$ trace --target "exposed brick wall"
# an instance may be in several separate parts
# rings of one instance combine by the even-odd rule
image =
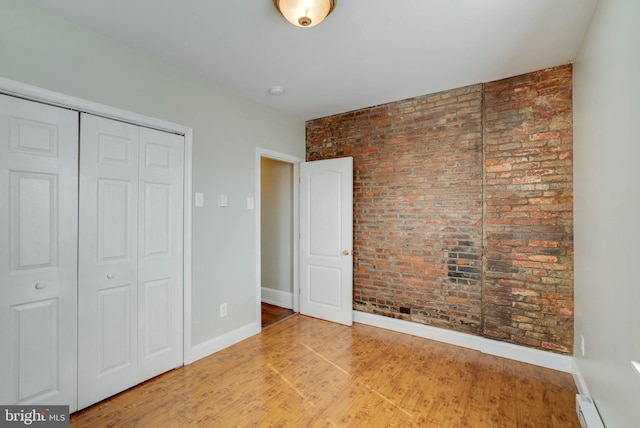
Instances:
[[[427,95],[307,122],[307,160],[352,156],[354,160],[354,309],[398,318],[562,353],[570,353],[572,340],[571,163],[571,66],[565,66],[500,81]],[[400,306],[411,308],[411,314],[400,313]]]
[[[313,160],[347,156],[354,156],[354,307],[359,310],[477,334],[481,326],[482,178],[482,132],[481,121],[482,85],[477,85],[441,93],[419,97],[309,122],[307,126],[307,160]],[[410,315],[398,313],[401,306],[412,308]]]
[[[484,138],[485,164],[485,295],[484,334],[489,337],[562,353],[571,353],[573,341],[573,277],[572,164],[572,67],[567,65],[485,84],[485,115]]]

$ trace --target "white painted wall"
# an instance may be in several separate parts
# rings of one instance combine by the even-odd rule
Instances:
[[[640,260],[640,168],[637,163],[640,158],[640,40],[640,3],[636,0],[601,0],[598,4],[574,66],[574,125],[575,253],[575,362],[606,426],[613,427],[637,427],[640,420],[640,377],[632,368],[630,360],[640,360],[640,282],[637,271]],[[585,357],[581,355],[580,336],[585,337]]]
[[[293,235],[293,164],[262,157],[261,162],[261,256],[262,270],[261,281],[262,287],[293,294]]]
[[[255,212],[246,208],[246,198],[255,196],[255,148],[260,147],[300,157],[306,152],[304,120],[285,115],[237,96],[202,79],[49,14],[20,0],[2,0],[0,11],[0,76],[65,94],[173,122],[193,128],[193,190],[205,194],[205,208],[193,208],[193,263],[192,272],[193,288],[192,344],[196,344],[212,340],[234,330],[258,323],[256,303]],[[229,208],[217,208],[216,198],[221,193],[229,195]],[[228,317],[219,318],[219,304],[228,302]]]

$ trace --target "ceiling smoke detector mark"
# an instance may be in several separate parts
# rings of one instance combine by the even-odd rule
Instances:
[[[283,95],[285,91],[283,87],[279,86],[271,86],[267,91],[269,95],[275,96],[279,96]]]

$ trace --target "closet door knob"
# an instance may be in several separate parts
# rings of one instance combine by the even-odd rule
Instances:
[[[112,279],[116,276],[112,273],[109,273],[106,275],[107,279]]]
[[[37,283],[36,282],[35,287],[37,290],[41,290],[45,288],[46,286],[46,284],[44,283]]]

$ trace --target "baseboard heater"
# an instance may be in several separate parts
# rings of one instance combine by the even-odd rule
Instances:
[[[579,421],[582,427],[583,428],[605,428],[595,405],[589,397],[578,394],[576,396],[576,409]]]

